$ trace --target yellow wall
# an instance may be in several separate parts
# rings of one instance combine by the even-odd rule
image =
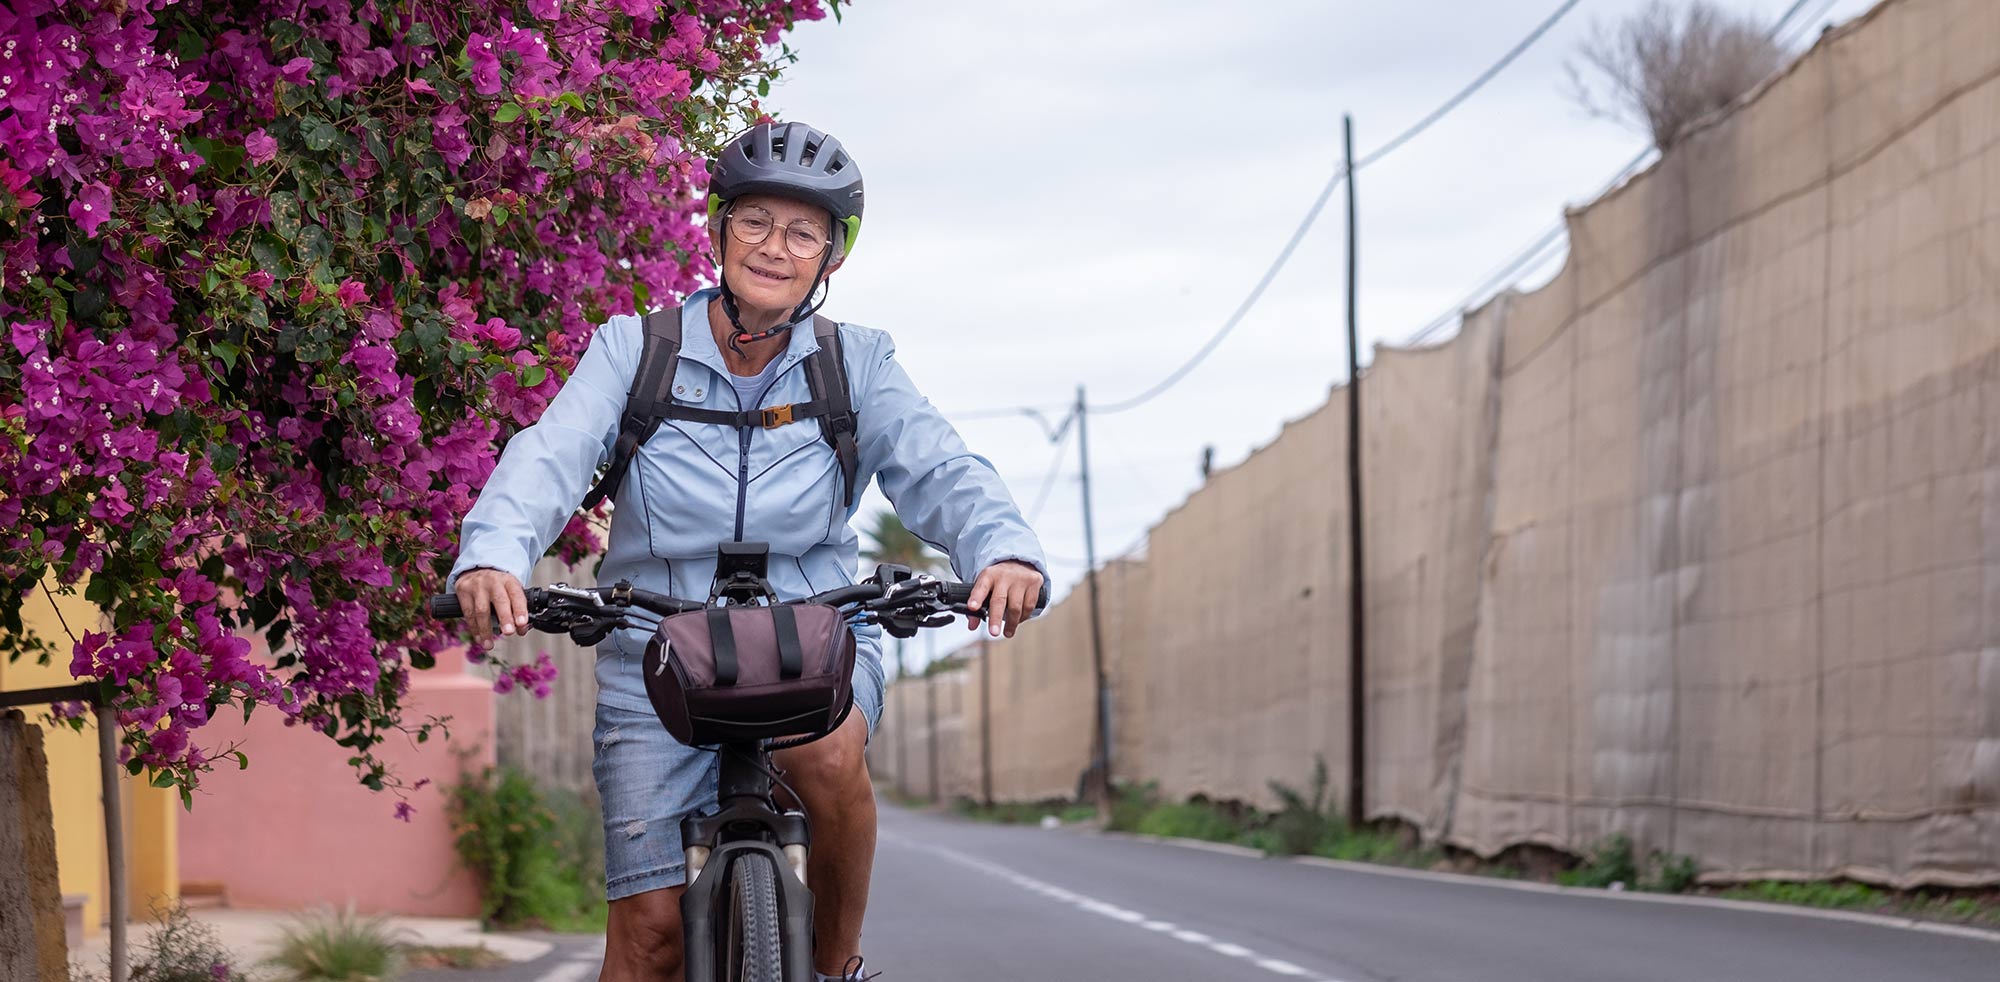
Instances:
[[[84,922],[86,933],[96,933],[106,914],[107,887],[99,762],[94,720],[81,732],[46,724],[46,707],[21,707],[31,722],[43,723],[61,888],[64,895],[85,894]],[[135,920],[147,918],[155,901],[170,902],[179,896],[177,837],[178,794],[147,786],[143,780],[126,776],[121,781],[131,914]],[[69,641],[62,622],[76,632],[98,628],[97,608],[81,598],[81,583],[75,596],[55,596],[59,608],[38,590],[23,607],[24,626],[55,645],[58,652],[45,667],[26,659],[10,663],[0,658],[0,689],[16,690],[69,684]]]

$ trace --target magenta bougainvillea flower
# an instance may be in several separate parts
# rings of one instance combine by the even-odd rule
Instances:
[[[823,15],[819,0],[532,0],[511,6],[318,0],[276,6],[165,0],[19,0],[0,12],[0,568],[0,656],[67,657],[73,675],[109,686],[129,766],[190,790],[217,760],[243,757],[200,738],[209,719],[262,706],[335,739],[370,788],[398,786],[371,749],[398,730],[427,738],[438,721],[403,717],[408,680],[458,639],[421,610],[453,554],[456,527],[511,431],[537,418],[604,317],[685,294],[705,276],[701,159],[737,127],[762,115],[754,93],[791,57],[772,48],[790,24]],[[71,637],[43,638],[21,630],[20,606],[43,589],[81,591],[106,614]],[[529,665],[498,665],[496,687],[546,694],[555,672],[545,655]],[[601,515],[571,520],[554,552],[575,562],[595,551]]]

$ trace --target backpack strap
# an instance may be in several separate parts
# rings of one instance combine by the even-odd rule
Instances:
[[[800,412],[799,416],[817,416],[825,439],[834,449],[839,460],[846,486],[846,505],[853,508],[858,494],[857,480],[858,474],[857,419],[853,409],[848,377],[837,323],[823,316],[814,315],[814,334],[819,347],[807,361],[807,379],[814,402],[807,404],[814,410],[811,414]]]
[[[680,308],[650,311],[643,320],[644,340],[639,363],[629,390],[625,410],[620,418],[620,428],[605,475],[583,500],[582,508],[589,511],[607,498],[615,496],[639,447],[648,440],[673,408],[671,390],[682,341],[682,316]]]
[[[644,319],[644,344],[605,475],[582,501],[585,511],[616,495],[639,447],[651,438],[666,418],[741,427],[773,428],[808,419],[819,419],[823,436],[836,452],[847,488],[846,501],[851,508],[857,496],[858,460],[857,431],[837,323],[815,315],[814,332],[820,348],[807,359],[806,374],[812,398],[808,402],[735,412],[699,408],[675,404],[671,391],[682,341],[682,313],[677,309],[652,311]]]

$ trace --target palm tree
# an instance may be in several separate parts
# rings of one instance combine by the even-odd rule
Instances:
[[[860,557],[872,564],[885,563],[903,565],[920,572],[935,572],[945,566],[945,557],[933,549],[905,527],[893,510],[885,509],[875,515],[875,524],[864,533],[869,540]]]

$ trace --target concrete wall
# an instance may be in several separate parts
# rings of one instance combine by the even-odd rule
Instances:
[[[1366,517],[1368,809],[1484,855],[1530,841],[1579,852],[1615,832],[1646,848],[1692,855],[1715,877],[1847,876],[1894,885],[2000,883],[2000,427],[2000,116],[2000,5],[1988,0],[1892,0],[1823,39],[1778,78],[1691,136],[1650,170],[1571,216],[1568,266],[1542,290],[1489,303],[1446,345],[1417,351],[1381,350],[1362,382]],[[1162,792],[1273,803],[1267,780],[1304,784],[1317,754],[1346,786],[1348,659],[1344,391],[1233,469],[1219,473],[1151,531],[1144,563],[1125,564],[1107,608],[1121,778],[1159,783]],[[1091,744],[1085,594],[1080,588],[1010,643],[993,648],[996,795],[1020,800],[1069,793]],[[962,774],[977,758],[959,752],[945,768]]]

